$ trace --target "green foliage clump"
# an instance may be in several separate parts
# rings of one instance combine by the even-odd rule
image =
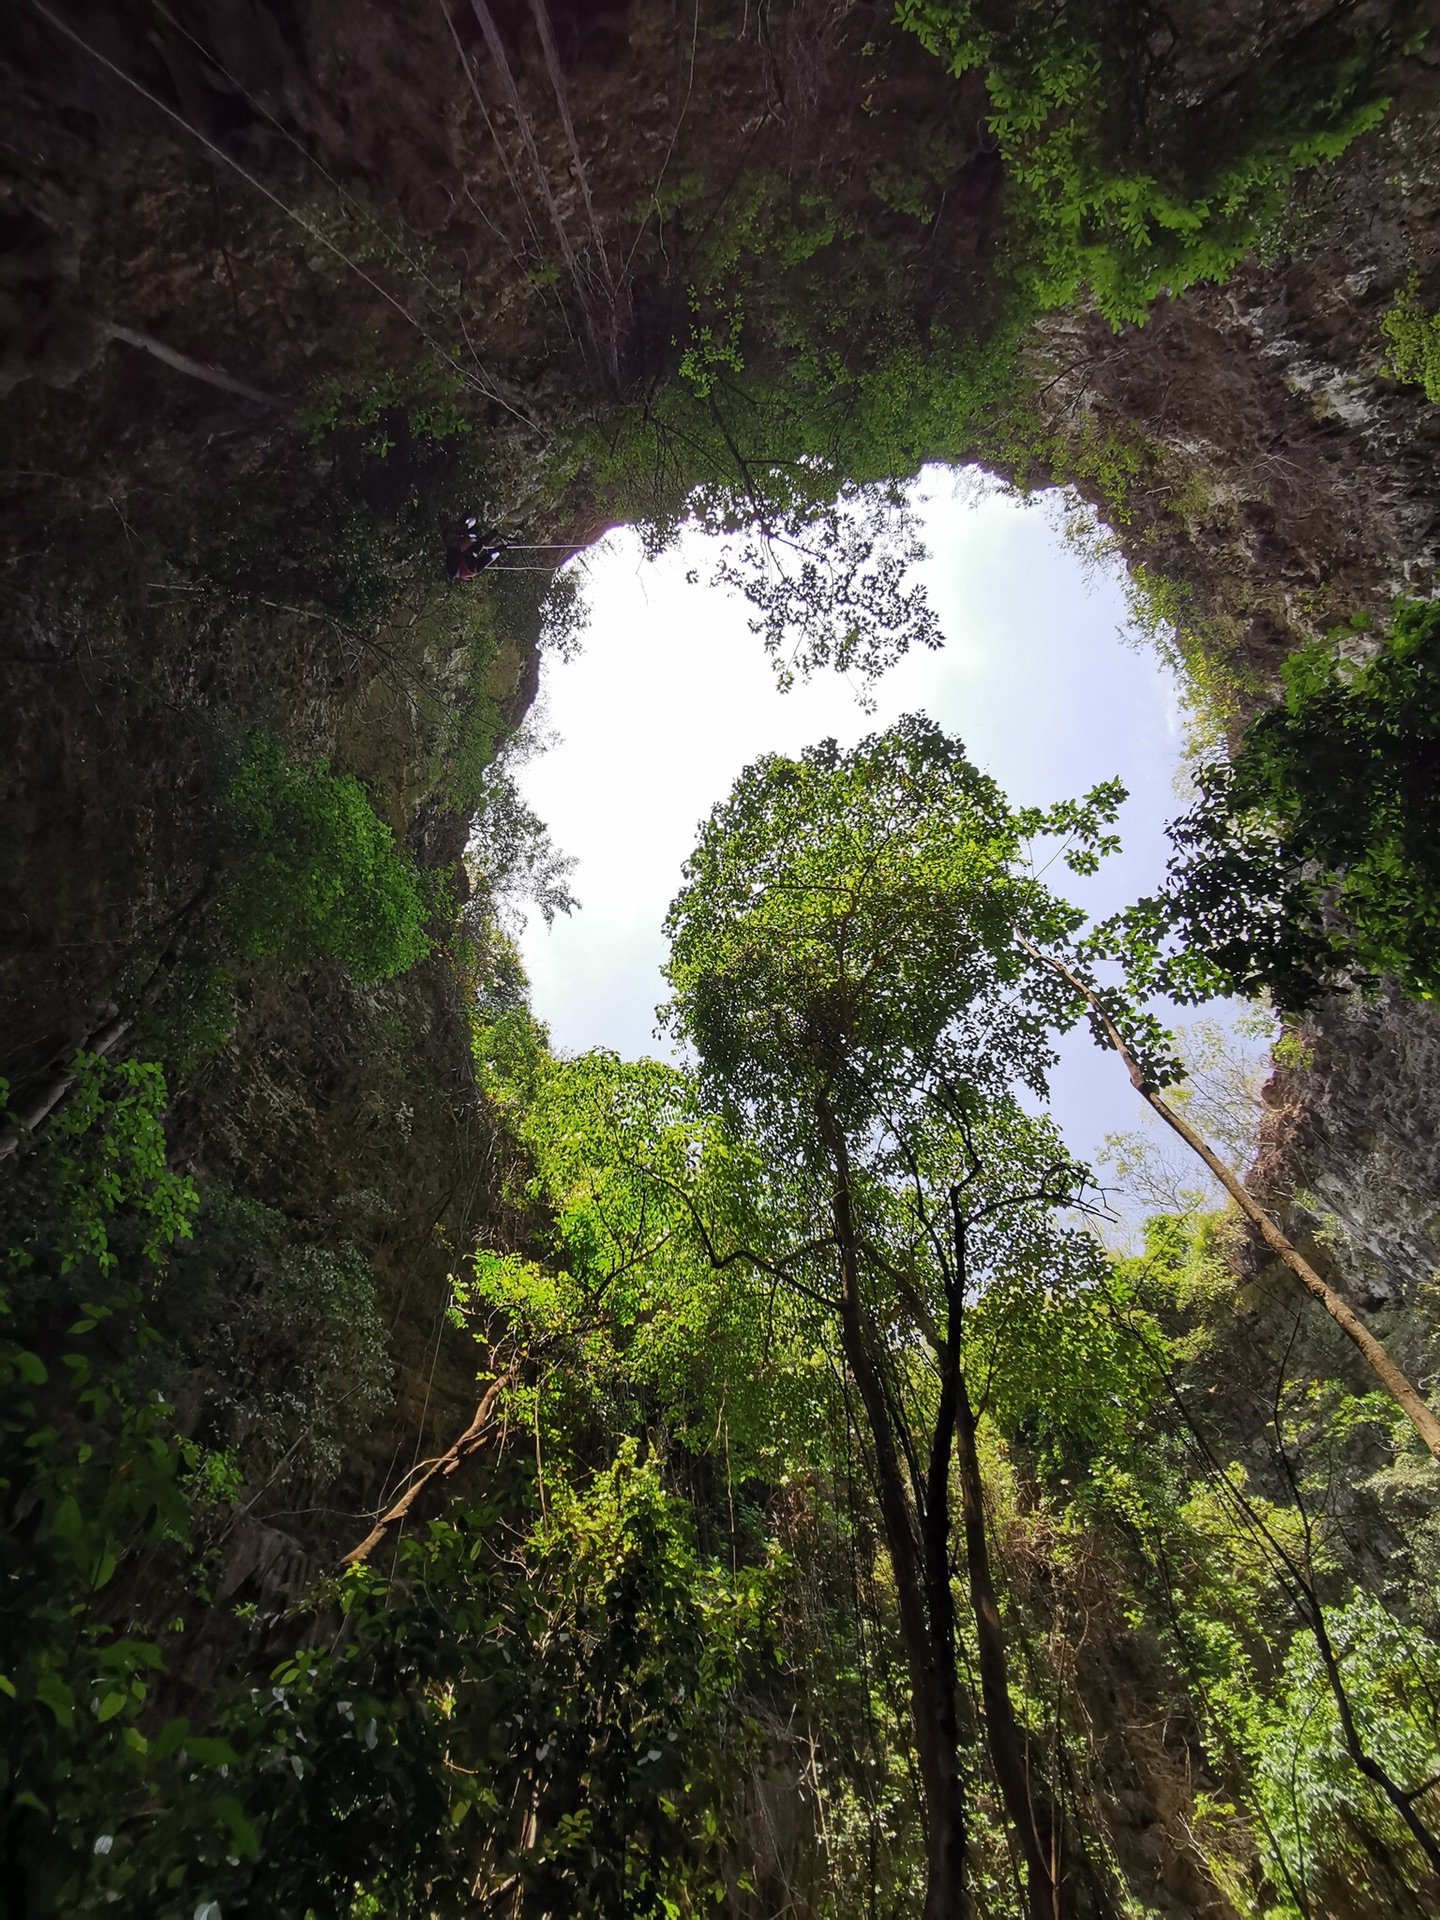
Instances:
[[[382,366],[367,373],[357,367],[343,381],[335,374],[326,375],[296,414],[297,425],[311,444],[316,444],[345,431],[362,436],[364,451],[384,459],[398,444],[396,435],[403,430],[408,439],[440,441],[472,430],[456,404],[465,387],[460,371],[437,354],[405,370]]]
[[[1440,405],[1440,312],[1427,313],[1419,301],[1413,279],[1381,319],[1381,331],[1387,346],[1387,371],[1397,380],[1422,386],[1429,402]]]
[[[770,755],[749,767],[707,822],[668,921],[673,1022],[702,1055],[705,1083],[727,1107],[783,1129],[822,1092],[841,1122],[867,1124],[941,1066],[952,1029],[968,1044],[957,1078],[999,1092],[1013,1076],[1039,1088],[1048,1056],[1034,1017],[997,1023],[992,1051],[974,1045],[964,1019],[973,1003],[982,1019],[1026,968],[1016,932],[1044,944],[1066,940],[1081,917],[1028,873],[1023,858],[1025,840],[1039,833],[1061,835],[1070,869],[1083,873],[1118,843],[1107,832],[1124,790],[1110,782],[1077,803],[1013,811],[995,783],[970,762],[960,741],[913,714],[847,752],[828,740],[794,760]],[[1034,986],[1037,1008],[1056,998],[1041,978]]]
[[[192,1180],[169,1169],[163,1119],[168,1097],[164,1077],[157,1063],[82,1054],[75,1058],[76,1085],[52,1128],[57,1142],[65,1142],[55,1160],[55,1193],[65,1219],[60,1263],[62,1273],[88,1256],[103,1274],[115,1266],[106,1222],[121,1206],[141,1211],[148,1221],[141,1257],[155,1261],[172,1242],[189,1237],[198,1200]]]
[[[1143,16],[1091,0],[1080,8],[1035,0],[898,0],[896,17],[957,73],[982,69],[991,103],[989,120],[1007,169],[1012,267],[1042,307],[1067,306],[1086,288],[1111,323],[1141,319],[1157,294],[1224,277],[1255,241],[1298,172],[1335,156],[1384,115],[1386,78],[1405,41],[1405,28],[1357,18],[1339,8],[1298,29],[1263,37],[1233,73],[1200,85],[1184,71],[1173,30],[1168,51]]]
[[[812,271],[769,279],[770,263],[764,254],[744,260],[744,275],[765,278],[773,309],[748,308],[741,369],[719,366],[704,396],[683,380],[670,381],[643,412],[635,408],[588,432],[573,451],[628,516],[650,523],[658,544],[688,511],[710,531],[739,532],[832,503],[842,487],[889,487],[930,460],[959,457],[979,428],[998,418],[1017,393],[1017,327],[1002,313],[960,335],[936,326],[919,331],[888,283],[837,292],[823,255]]]
[[[279,1463],[322,1484],[335,1476],[346,1447],[363,1433],[390,1397],[391,1367],[372,1274],[358,1251],[351,1245],[306,1241],[274,1210],[222,1188],[206,1192],[191,1239],[170,1264],[163,1297],[166,1334],[190,1373],[188,1397],[199,1394],[214,1443],[233,1453],[253,1479],[272,1473]]]
[[[165,1682],[181,1617],[159,1632],[133,1598],[136,1568],[143,1561],[153,1579],[198,1578],[195,1490],[208,1463],[200,1448],[175,1436],[172,1409],[158,1396],[137,1391],[132,1362],[117,1364],[107,1347],[133,1311],[133,1300],[86,1309],[65,1335],[62,1379],[53,1378],[39,1355],[14,1338],[0,1339],[0,1508],[0,1645],[0,1881],[15,1912],[177,1916],[213,1889],[226,1864],[253,1853],[257,1837],[225,1772],[238,1756],[225,1741],[204,1737],[182,1717],[164,1717]]]
[[[243,1758],[247,1802],[263,1840],[257,1861],[237,1863],[232,1892],[272,1912],[348,1915],[358,1894],[379,1904],[359,1911],[468,1913],[479,1891],[527,1913],[661,1917],[696,1909],[717,1891],[726,1791],[748,1747],[748,1729],[733,1697],[739,1676],[767,1642],[764,1580],[732,1577],[698,1555],[682,1509],[630,1445],[583,1490],[559,1486],[508,1551],[496,1549],[502,1514],[489,1508],[437,1522],[400,1546],[395,1569],[355,1568],[338,1587],[343,1624],[275,1670],[275,1686],[236,1704],[225,1729]]]
[[[140,1387],[134,1361],[100,1363],[114,1309],[94,1308],[70,1330],[59,1384],[37,1354],[13,1339],[0,1342],[0,1491],[7,1523],[0,1563],[0,1874],[17,1911],[185,1920],[210,1902],[346,1916],[378,1897],[382,1911],[465,1912],[477,1884],[505,1893],[523,1884],[527,1911],[664,1917],[715,1897],[735,1782],[754,1742],[738,1693],[743,1678],[773,1660],[768,1572],[718,1565],[699,1553],[685,1512],[632,1442],[584,1484],[552,1483],[539,1516],[518,1491],[505,1509],[456,1514],[320,1591],[303,1620],[314,1637],[256,1688],[224,1685],[208,1726],[166,1716],[191,1608],[210,1605],[211,1502],[236,1496],[226,1465],[176,1433],[173,1407]],[[162,1632],[145,1622],[163,1591],[172,1611]]]
[[[499,1355],[512,1355],[550,1380],[542,1403],[529,1399],[530,1421],[545,1419],[547,1450],[567,1449],[598,1425],[624,1434],[636,1418],[660,1419],[679,1445],[701,1456],[723,1431],[728,1469],[740,1481],[797,1467],[828,1397],[827,1372],[809,1310],[727,1253],[756,1223],[752,1198],[772,1185],[762,1162],[701,1106],[692,1074],[653,1060],[626,1062],[602,1051],[562,1060],[515,1048],[512,1022],[499,1022],[478,1037],[487,1092],[509,1103],[511,1124],[531,1170],[520,1200],[550,1217],[546,1262],[482,1251],[456,1293]]]
[[[1247,1702],[1242,1734],[1254,1754],[1257,1797],[1293,1884],[1317,1880],[1337,1888],[1357,1879],[1363,1885],[1373,1870],[1366,1839],[1378,1833],[1391,1860],[1407,1860],[1419,1880],[1426,1870],[1404,1821],[1356,1768],[1345,1737],[1340,1706],[1313,1636],[1301,1632],[1290,1641],[1276,1688]],[[1328,1612],[1327,1633],[1344,1674],[1346,1707],[1366,1748],[1394,1779],[1427,1783],[1415,1796],[1420,1814],[1430,1813],[1437,1799],[1434,1784],[1440,1776],[1440,1647],[1403,1626],[1374,1597],[1360,1589]]]
[[[1285,699],[1253,720],[1233,758],[1200,770],[1198,803],[1171,830],[1176,849],[1165,894],[1142,903],[1126,917],[1132,953],[1144,973],[1182,998],[1268,989],[1285,1009],[1302,1010],[1322,992],[1389,973],[1412,995],[1431,999],[1440,986],[1440,784],[1440,602],[1402,602],[1380,652],[1358,665],[1331,643],[1315,642],[1291,655],[1284,665]]]
[[[539,603],[539,643],[542,651],[566,661],[576,658],[582,649],[582,636],[589,620],[589,610],[584,598],[582,577],[577,567],[562,567],[551,579]]]
[[[227,790],[227,805],[249,843],[228,882],[224,912],[239,952],[250,961],[271,958],[300,967],[321,956],[337,959],[360,981],[382,980],[409,969],[429,952],[426,894],[421,879],[353,775],[333,775],[323,759],[304,767],[290,763],[275,741],[256,735]]]
[[[118,1256],[111,1242],[118,1224],[138,1224],[140,1258],[157,1263],[172,1244],[189,1237],[198,1197],[192,1180],[168,1167],[164,1122],[169,1092],[159,1063],[81,1052],[71,1062],[72,1081],[65,1102],[49,1123],[45,1153],[39,1156],[33,1177],[25,1178],[32,1204],[30,1218],[7,1252],[17,1271],[52,1262],[61,1276],[90,1262],[102,1276],[116,1268]]]

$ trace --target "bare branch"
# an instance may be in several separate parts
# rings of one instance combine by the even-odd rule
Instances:
[[[1440,1462],[1440,1422],[1381,1342],[1299,1252],[1235,1174],[1148,1081],[1095,991],[1055,957],[1042,952],[1018,934],[1018,944],[1036,960],[1052,969],[1084,998],[1102,1031],[1127,1068],[1131,1082],[1150,1107],[1197,1154],[1264,1238],[1267,1244],[1346,1333],[1392,1398],[1396,1401],[1433,1457]]]

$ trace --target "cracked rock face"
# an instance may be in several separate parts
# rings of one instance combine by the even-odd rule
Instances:
[[[1355,1303],[1374,1310],[1409,1307],[1440,1267],[1440,1010],[1389,995],[1371,1003],[1333,1000],[1299,1031],[1311,1063],[1278,1071],[1267,1094],[1269,1149],[1262,1161],[1268,1189],[1321,1237]]]
[[[1185,587],[1188,621],[1234,673],[1242,705],[1250,707],[1273,693],[1280,661],[1294,645],[1358,617],[1379,623],[1395,596],[1433,594],[1440,557],[1440,409],[1386,374],[1382,316],[1413,278],[1423,305],[1440,305],[1435,233],[1440,214],[1440,171],[1424,139],[1434,115],[1435,74],[1418,61],[1389,124],[1360,141],[1335,168],[1307,177],[1289,232],[1273,235],[1271,264],[1245,262],[1223,288],[1200,288],[1160,306],[1144,326],[1111,331],[1096,317],[1053,321],[1044,359],[1056,371],[1049,401],[1051,426],[1062,448],[1111,442],[1112,456],[1081,458],[1065,472],[1114,525],[1127,559]]]
[[[1388,124],[1308,184],[1288,235],[1276,235],[1271,264],[1247,262],[1223,288],[1202,288],[1162,305],[1145,325],[1112,332],[1098,318],[1051,322],[1044,358],[1057,370],[1049,394],[1050,424],[1060,448],[1081,456],[1057,471],[1097,505],[1129,561],[1181,586],[1183,620],[1224,678],[1232,739],[1250,714],[1276,695],[1280,663],[1294,646],[1358,619],[1346,647],[1362,655],[1375,646],[1396,596],[1433,597],[1440,558],[1440,410],[1386,373],[1381,319],[1400,291],[1412,285],[1427,311],[1440,306],[1440,165],[1433,157],[1436,67],[1421,56]],[[1394,995],[1367,1004],[1330,1001],[1303,1030],[1314,1065],[1276,1074],[1258,1173],[1357,1302],[1403,1318],[1440,1265],[1440,1012]]]

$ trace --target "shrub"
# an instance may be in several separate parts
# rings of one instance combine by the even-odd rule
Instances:
[[[1157,294],[1226,275],[1278,210],[1296,173],[1335,156],[1383,115],[1385,76],[1403,45],[1404,24],[1367,22],[1340,8],[1287,34],[1264,34],[1235,73],[1199,83],[1146,26],[1147,15],[1089,0],[1075,6],[1035,0],[899,0],[896,17],[956,73],[983,68],[991,103],[990,124],[1008,173],[1013,263],[1045,306],[1066,305],[1085,285],[1110,321],[1139,320]]]
[[[14,1272],[36,1269],[63,1275],[92,1266],[109,1275],[120,1260],[114,1243],[117,1232],[122,1251],[159,1266],[176,1241],[188,1238],[198,1200],[192,1180],[168,1167],[164,1117],[170,1095],[159,1063],[80,1051],[71,1062],[72,1088],[7,1194],[12,1220],[8,1259]]]
[[[253,1851],[257,1840],[227,1778],[238,1755],[165,1710],[181,1691],[169,1666],[186,1619],[171,1605],[201,1586],[198,1507],[215,1461],[175,1434],[172,1408],[139,1385],[132,1358],[116,1363],[115,1347],[138,1347],[147,1334],[142,1322],[128,1342],[123,1328],[134,1300],[90,1308],[71,1326],[57,1367],[4,1329],[0,1337],[0,1710],[0,1877],[7,1913],[87,1916],[191,1915],[230,1862]]]
[[[1252,721],[1232,761],[1201,770],[1199,800],[1171,832],[1177,848],[1165,894],[1133,911],[1130,926],[1153,941],[1163,928],[1179,945],[1155,977],[1191,998],[1201,991],[1272,992],[1280,1006],[1298,1011],[1324,991],[1388,973],[1409,993],[1430,999],[1440,987],[1440,601],[1400,603],[1384,647],[1360,665],[1327,643],[1315,642],[1292,655],[1284,665],[1285,699]]]
[[[323,1484],[337,1472],[345,1447],[364,1431],[390,1396],[392,1369],[371,1271],[353,1245],[307,1243],[277,1211],[220,1187],[207,1193],[192,1241],[173,1261],[165,1293],[166,1327],[199,1377],[219,1441],[235,1449],[248,1473],[273,1472],[279,1461]]]
[[[353,776],[332,774],[323,758],[305,767],[288,763],[277,743],[256,735],[226,794],[229,808],[250,844],[228,883],[225,912],[240,953],[249,960],[272,958],[300,967],[321,955],[338,959],[361,981],[379,981],[409,969],[429,951],[426,893],[421,878]]]
[[[1398,381],[1422,386],[1429,401],[1440,405],[1440,312],[1426,314],[1417,297],[1413,278],[1381,320],[1381,330],[1388,347],[1388,372]]]
[[[407,369],[361,364],[343,380],[332,373],[321,380],[297,411],[296,424],[311,444],[322,444],[329,436],[348,431],[362,435],[365,452],[382,459],[396,448],[398,432],[411,438],[439,441],[472,431],[456,405],[465,385],[458,369],[436,350],[430,356]]]

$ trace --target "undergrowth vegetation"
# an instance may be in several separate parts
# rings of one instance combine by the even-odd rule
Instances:
[[[1339,634],[1296,650],[1283,665],[1285,698],[1253,719],[1231,758],[1215,758],[1197,772],[1198,800],[1171,830],[1176,849],[1164,893],[1130,911],[1128,929],[1146,948],[1148,976],[1183,998],[1268,990],[1287,1011],[1303,1010],[1326,990],[1370,983],[1387,974],[1417,998],[1432,999],[1440,983],[1434,956],[1439,905],[1435,765],[1440,719],[1440,603],[1400,602],[1378,652],[1359,661],[1346,650],[1359,636]]]
[[[251,961],[273,958],[292,963],[322,954],[342,962],[360,981],[380,980],[410,968],[428,951],[425,899],[420,881],[353,775],[332,775],[323,761],[301,768],[288,763],[276,743],[257,738],[251,744],[224,797],[249,844],[230,876],[224,911],[240,956]]]
[[[1385,114],[1389,74],[1412,25],[1400,17],[1376,18],[1332,9],[1311,22],[1260,27],[1231,60],[1205,66],[1172,29],[1164,33],[1144,13],[1098,4],[1067,8],[1036,0],[1017,6],[990,0],[900,0],[897,17],[956,72],[982,69],[990,104],[989,125],[1006,163],[1012,270],[1038,305],[1063,306],[1085,292],[1112,323],[1142,320],[1157,294],[1224,278],[1280,209],[1296,173],[1334,158]]]
[[[1430,403],[1440,404],[1440,314],[1427,313],[1419,300],[1412,280],[1381,319],[1381,331],[1387,347],[1388,369],[1396,380],[1420,385]]]

